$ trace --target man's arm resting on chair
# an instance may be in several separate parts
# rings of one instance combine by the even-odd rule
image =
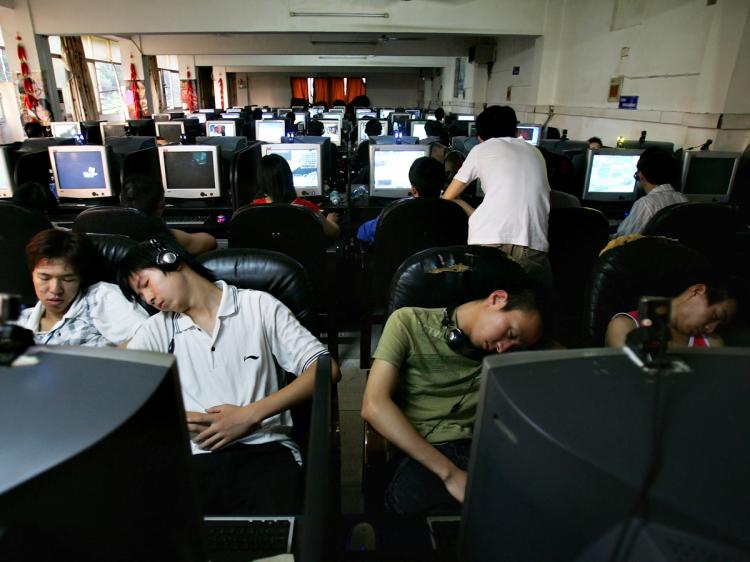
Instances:
[[[467,184],[458,180],[454,178],[448,187],[443,194],[441,198],[452,200],[458,199],[466,188]]]
[[[189,233],[176,229],[170,229],[171,233],[179,244],[191,255],[198,255],[205,252],[213,250],[217,248],[217,240],[210,234],[201,232],[197,233]]]
[[[460,469],[421,436],[414,428],[402,411],[393,401],[392,396],[398,381],[398,368],[386,361],[375,359],[368,378],[363,401],[362,415],[377,431],[411,457],[422,464],[442,480],[448,492],[460,502],[463,502],[466,483],[466,472]]]

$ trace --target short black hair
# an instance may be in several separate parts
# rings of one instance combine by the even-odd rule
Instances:
[[[679,186],[679,163],[670,153],[655,147],[644,150],[638,161],[637,168],[649,183],[656,185],[670,184]]]
[[[260,190],[264,193],[275,203],[292,203],[296,197],[296,192],[294,187],[292,171],[288,163],[283,157],[278,154],[268,154],[261,159],[260,166],[258,172],[258,183]]]
[[[308,135],[313,136],[322,136],[324,130],[324,126],[322,122],[318,119],[313,119],[308,123],[307,130]]]
[[[57,200],[49,187],[36,182],[25,182],[14,189],[11,202],[26,209],[38,211],[48,214],[58,209],[58,204]]]
[[[160,209],[164,196],[164,190],[160,183],[149,177],[144,175],[134,175],[128,177],[123,186],[120,196],[121,204],[125,207],[135,208],[149,215],[156,215]]]
[[[378,119],[369,119],[365,126],[365,132],[367,136],[377,136],[381,135],[382,131],[382,125]]]
[[[45,136],[45,129],[40,123],[36,121],[32,121],[25,124],[23,128],[25,133],[28,138],[41,138]]]
[[[594,136],[590,138],[589,138],[587,142],[590,144],[593,143],[597,143],[603,146],[603,141],[598,137]]]
[[[254,120],[262,120],[263,116],[263,109],[257,107],[253,109],[252,115]]]
[[[409,179],[411,184],[416,190],[420,197],[431,198],[439,198],[441,191],[444,187],[445,175],[444,166],[435,159],[427,156],[423,156],[415,160],[412,164],[409,171]]]
[[[25,248],[27,264],[30,274],[42,259],[61,259],[69,263],[81,279],[81,289],[84,290],[93,283],[91,268],[94,256],[94,249],[88,238],[83,234],[51,228],[39,232],[29,241]]]
[[[120,262],[117,275],[117,282],[123,294],[128,300],[136,302],[140,300],[137,294],[130,286],[129,280],[132,275],[146,269],[156,268],[166,274],[174,270],[174,265],[160,265],[157,261],[158,255],[165,250],[171,251],[177,255],[179,262],[185,265],[202,277],[211,282],[215,281],[214,274],[189,254],[174,240],[164,236],[158,236],[140,243],[131,249]]]
[[[441,107],[435,110],[434,114],[437,121],[441,121],[445,117],[445,113],[444,109]]]
[[[495,105],[487,108],[480,113],[476,120],[476,127],[477,135],[483,140],[487,140],[492,138],[509,137],[515,137],[517,132],[517,126],[518,122],[515,111],[510,106],[499,106]]]

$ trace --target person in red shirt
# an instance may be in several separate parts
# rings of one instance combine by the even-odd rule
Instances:
[[[252,204],[282,203],[303,206],[315,212],[320,216],[324,233],[331,238],[339,235],[338,214],[331,212],[326,216],[316,204],[308,200],[298,197],[294,188],[292,171],[285,159],[277,154],[268,154],[261,159],[258,179],[260,192],[266,195],[253,200]]]

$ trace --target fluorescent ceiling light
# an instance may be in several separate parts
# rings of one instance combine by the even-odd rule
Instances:
[[[338,12],[295,12],[289,11],[290,17],[332,17],[355,18],[361,17],[368,18],[389,18],[389,13],[374,13],[352,12],[348,13]]]

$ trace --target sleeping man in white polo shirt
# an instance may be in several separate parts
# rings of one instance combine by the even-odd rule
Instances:
[[[290,437],[292,421],[289,408],[312,397],[317,359],[328,352],[323,345],[303,327],[283,304],[265,292],[240,289],[214,279],[211,273],[167,240],[151,240],[140,244],[127,255],[120,265],[120,287],[129,298],[136,298],[162,311],[143,324],[129,343],[128,348],[172,353],[176,356],[198,484],[205,514],[288,514],[300,511],[302,474],[298,447]],[[283,370],[298,376],[292,383],[282,388]],[[333,381],[340,379],[338,366],[332,361]]]

